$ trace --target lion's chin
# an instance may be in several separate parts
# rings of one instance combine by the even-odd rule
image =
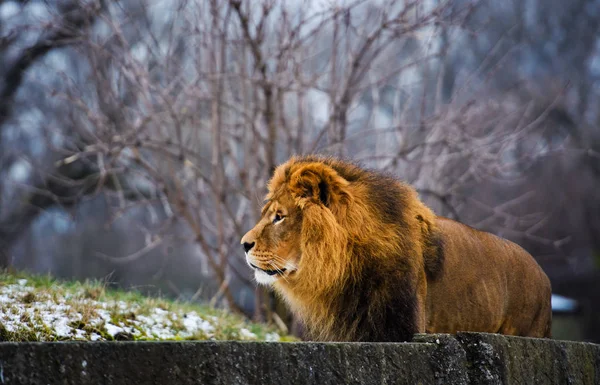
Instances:
[[[255,280],[256,280],[258,284],[267,285],[272,285],[277,279],[277,275],[270,275],[263,271],[258,269],[254,269]]]
[[[268,271],[258,268],[254,267],[254,271],[255,279],[258,284],[267,285],[271,285],[276,282],[279,278],[283,278],[284,281],[287,282],[295,276],[297,269],[295,265],[291,263],[287,263],[286,267],[276,271],[274,270],[268,270]]]

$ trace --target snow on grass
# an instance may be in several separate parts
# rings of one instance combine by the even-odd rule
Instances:
[[[295,339],[281,334],[265,325],[251,323],[244,319],[218,310],[197,305],[177,303],[172,301],[146,297],[135,293],[108,291],[100,283],[60,283],[48,278],[32,277],[28,279],[0,272],[0,341],[49,341],[72,340],[106,341],[115,340],[248,340],[287,341]]]

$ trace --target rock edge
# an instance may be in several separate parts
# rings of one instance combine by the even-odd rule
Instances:
[[[587,343],[516,337],[479,333],[458,333],[454,335],[441,334],[417,335],[412,343],[324,343],[302,342],[287,343],[226,341],[212,342],[106,342],[0,343],[0,384],[213,384],[217,385],[242,384],[440,384],[448,385],[481,384],[600,384],[600,345]]]

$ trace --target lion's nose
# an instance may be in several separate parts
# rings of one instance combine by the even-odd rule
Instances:
[[[243,245],[244,249],[246,253],[252,249],[255,244],[255,242],[250,243],[246,242],[244,242]]]

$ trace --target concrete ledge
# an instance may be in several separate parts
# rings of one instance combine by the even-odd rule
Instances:
[[[130,342],[0,343],[0,384],[219,384],[489,384],[600,384],[600,345],[502,336],[489,334],[460,333],[455,336],[445,335],[418,335],[413,343],[281,343],[235,342]]]
[[[600,384],[600,345],[574,342],[527,338],[510,338],[499,335],[490,334],[458,333],[457,338],[467,353],[467,359],[472,364],[469,368],[470,379],[473,383],[483,384]]]

